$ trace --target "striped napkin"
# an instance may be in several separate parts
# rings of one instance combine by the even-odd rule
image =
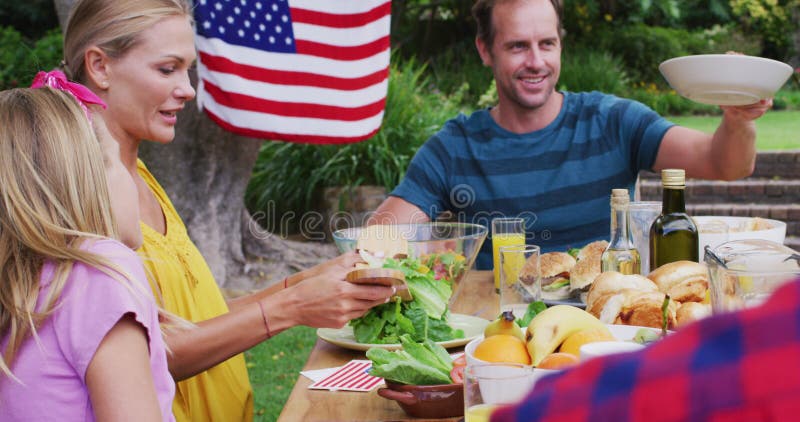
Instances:
[[[373,363],[369,360],[353,360],[341,367],[331,374],[315,382],[308,387],[310,389],[322,389],[334,391],[340,390],[349,391],[368,392],[383,382],[382,378],[371,376],[367,372],[371,367]]]

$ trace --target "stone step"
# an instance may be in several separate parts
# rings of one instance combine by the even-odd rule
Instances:
[[[687,181],[686,190],[686,202],[704,203],[725,202],[729,203],[756,202],[763,204],[795,204],[800,203],[800,179],[794,180],[780,180],[750,178],[741,180],[726,182],[691,179]],[[640,183],[640,193],[642,200],[661,200],[662,191],[661,182],[656,179],[642,179]]]
[[[755,178],[778,179],[800,179],[800,149],[794,150],[772,151],[766,151],[758,152],[754,172],[750,177]],[[639,173],[642,179],[658,179],[661,177],[655,173],[643,171]]]
[[[709,215],[712,216],[743,216],[769,218],[787,222],[787,236],[800,236],[800,204],[779,205],[771,204],[754,204],[756,203],[744,204],[739,203],[733,204],[729,203],[703,204],[691,203],[686,206],[688,215],[699,216]]]

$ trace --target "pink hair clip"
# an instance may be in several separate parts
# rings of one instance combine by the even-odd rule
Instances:
[[[103,100],[86,87],[78,83],[68,81],[65,74],[58,70],[53,70],[49,72],[39,71],[31,84],[31,88],[40,88],[44,86],[64,91],[69,93],[76,99],[86,115],[88,120],[92,120],[90,111],[87,106],[92,104],[101,106],[104,110],[107,107]]]

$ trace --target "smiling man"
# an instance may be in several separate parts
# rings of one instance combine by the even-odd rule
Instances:
[[[597,92],[577,93],[555,90],[561,70],[562,32],[559,1],[555,0],[478,0],[472,9],[478,28],[475,44],[483,62],[492,69],[498,95],[498,105],[452,119],[420,148],[410,165],[405,178],[377,210],[372,222],[428,222],[449,210],[461,221],[489,225],[491,218],[518,216],[526,218],[527,242],[541,246],[543,252],[578,247],[608,236],[610,215],[608,197],[613,188],[633,189],[639,170],[658,171],[665,168],[684,168],[687,176],[730,180],[752,174],[755,160],[755,120],[771,108],[772,100],[766,100],[749,106],[725,107],[722,122],[713,135],[674,125],[641,103]],[[491,268],[491,242],[487,239],[475,263],[479,269]]]

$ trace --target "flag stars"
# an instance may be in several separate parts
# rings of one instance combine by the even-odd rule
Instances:
[[[242,38],[246,35],[245,34],[244,30],[240,29],[237,32],[238,36],[241,38]]]
[[[274,36],[269,36],[269,38],[268,39],[271,44],[274,44],[275,42],[276,41]]]
[[[285,39],[285,41],[286,45],[290,45],[292,44],[292,40],[290,36],[289,38],[288,35]]]
[[[256,13],[254,11],[250,11],[250,14],[249,14],[252,19],[255,19],[256,17]]]
[[[234,12],[237,16],[238,15],[241,13],[241,10],[238,6],[234,8]]]
[[[258,2],[255,4],[255,8],[258,10],[261,10],[263,6],[262,5],[260,2]]]
[[[280,9],[279,8],[277,4],[273,4],[272,6],[272,10],[275,12],[276,12]]]
[[[225,28],[223,26],[219,26],[218,29],[218,30],[220,34],[224,34],[225,32]]]
[[[211,23],[208,21],[204,21],[202,25],[203,25],[203,28],[207,30],[211,28]]]
[[[288,17],[286,15],[282,15],[282,17],[281,18],[284,23],[288,22]]]
[[[272,15],[268,13],[268,14],[265,15],[266,22],[267,21],[271,21],[272,19]]]
[[[259,26],[259,30],[263,32],[266,30],[266,26],[264,24],[260,24]]]
[[[256,41],[260,41],[260,34],[256,33],[254,35],[254,40]]]
[[[234,22],[234,18],[232,16],[228,16],[226,20],[227,20],[228,24],[233,24]]]
[[[210,11],[210,15],[212,19],[215,19],[216,17],[216,13],[212,11],[211,13]]]
[[[207,1],[205,0],[200,0],[200,4],[202,5],[206,5]]]
[[[282,32],[282,27],[280,25],[276,25],[275,27],[275,31],[278,35],[279,34]]]
[[[244,26],[247,28],[250,28],[251,24],[249,20],[245,20],[244,22]]]
[[[245,0],[241,0],[240,3],[242,6],[246,6],[247,5],[247,1]]]
[[[217,11],[223,10],[222,9],[223,5],[217,2],[214,6]]]

